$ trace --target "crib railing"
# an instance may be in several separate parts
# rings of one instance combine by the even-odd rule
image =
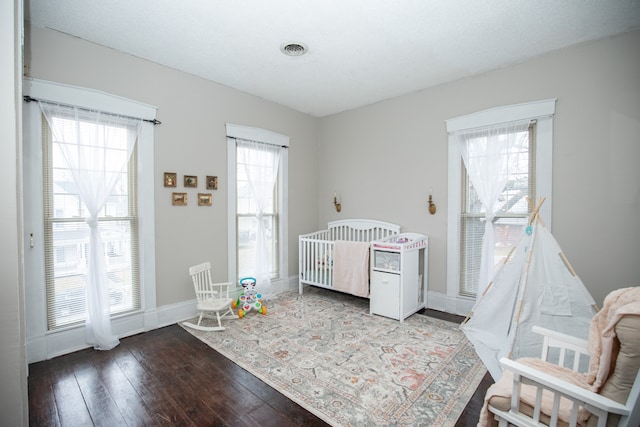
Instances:
[[[333,281],[333,257],[334,241],[339,240],[366,242],[381,239],[400,232],[400,226],[375,220],[341,220],[330,222],[329,229],[299,236],[299,271],[300,277],[299,292],[302,293],[304,283],[331,289]]]
[[[302,293],[303,282],[319,286],[330,287],[333,279],[333,271],[332,267],[333,259],[333,240],[328,240],[329,234],[328,230],[324,230],[299,237],[299,247],[300,251],[299,255],[300,289],[300,293]]]
[[[338,240],[353,241],[364,242],[376,240],[387,237],[392,234],[388,229],[381,228],[365,229],[357,229],[346,226],[340,226],[329,230],[332,241]]]

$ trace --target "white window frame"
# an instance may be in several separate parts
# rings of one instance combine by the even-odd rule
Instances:
[[[32,266],[25,268],[25,298],[27,363],[43,360],[87,347],[84,323],[52,331],[47,331],[43,235],[44,236],[42,198],[42,118],[40,108],[36,102],[24,102],[24,190],[25,266]],[[158,315],[156,307],[154,196],[154,129],[152,123],[144,122],[138,138],[138,195],[140,262],[141,309],[133,312],[112,316],[112,330],[115,335],[122,337],[158,328]],[[35,79],[25,79],[23,90],[24,94],[40,100],[122,115],[152,119],[156,116],[156,107],[99,91]]]
[[[236,227],[236,176],[237,170],[236,147],[236,138],[265,143],[280,146],[289,147],[290,137],[264,129],[227,123],[226,127],[227,143],[227,154],[228,210],[228,234],[227,238],[229,250],[228,257],[228,277],[237,279],[237,252]],[[280,277],[271,281],[273,294],[288,289],[288,165],[288,149],[286,148],[281,151],[277,182],[279,225],[279,265]]]
[[[446,121],[448,136],[448,219],[447,242],[447,294],[445,311],[460,314],[467,314],[472,308],[476,298],[460,295],[460,245],[462,170],[462,159],[454,134],[456,132],[521,120],[536,120],[536,171],[536,194],[546,198],[540,212],[541,216],[547,227],[551,230],[552,194],[552,159],[553,137],[553,116],[555,112],[556,98],[526,103],[498,107],[450,119]]]

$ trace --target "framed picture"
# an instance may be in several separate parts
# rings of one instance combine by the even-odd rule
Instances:
[[[206,176],[206,189],[211,190],[217,190],[218,183],[218,179],[217,176]]]
[[[172,195],[172,205],[181,206],[186,206],[187,204],[187,193],[177,192],[173,192]]]
[[[185,175],[184,178],[184,187],[196,188],[197,186],[197,176]]]
[[[199,193],[198,196],[198,205],[201,206],[211,206],[212,204],[212,194]]]
[[[164,187],[176,187],[177,175],[176,173],[170,172],[165,172],[164,175]]]

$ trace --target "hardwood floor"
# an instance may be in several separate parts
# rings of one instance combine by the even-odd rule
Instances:
[[[326,426],[326,423],[210,348],[177,325],[173,325],[123,339],[115,349],[105,352],[88,349],[29,365],[28,391],[29,397],[29,422],[31,426],[162,426]],[[486,389],[493,381],[487,373],[455,427],[475,426]],[[461,317],[425,309],[423,314],[460,323]]]

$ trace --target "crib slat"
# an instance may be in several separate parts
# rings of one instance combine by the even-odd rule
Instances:
[[[319,254],[318,255],[319,250],[318,245],[319,247],[319,242],[314,242],[313,245],[313,259],[316,263],[317,262]],[[315,267],[312,270],[313,274],[312,279],[315,282],[319,281],[317,276],[319,271],[318,271],[317,267],[313,266]]]

